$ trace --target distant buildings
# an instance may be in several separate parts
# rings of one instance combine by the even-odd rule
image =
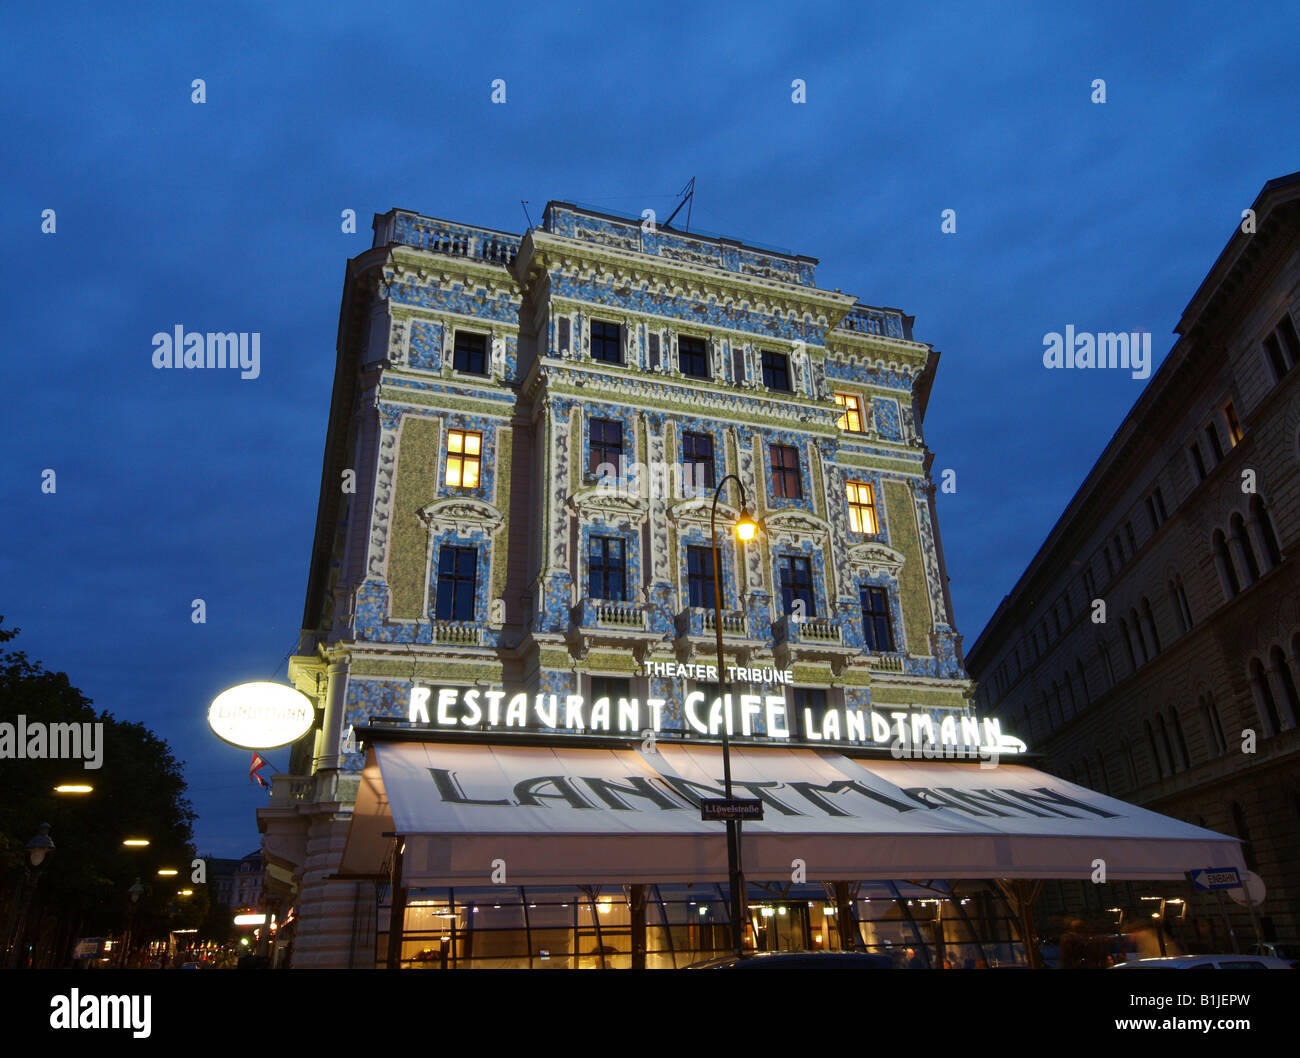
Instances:
[[[1300,369],[1300,173],[1269,182],[1197,291],[1175,330],[1181,336],[1033,560],[968,654],[967,667],[979,682],[976,702],[1048,757],[1055,774],[1160,812],[1241,838],[1248,864],[1268,885],[1258,919],[1265,939],[1300,940],[1300,726]],[[1144,889],[1069,884],[1041,911],[1102,911],[1119,903],[1136,915]],[[1216,903],[1201,895],[1178,926],[1182,935],[1204,945],[1228,943]],[[1245,909],[1229,904],[1238,938],[1253,942],[1253,929]]]
[[[264,875],[260,848],[241,859],[211,858],[207,860],[209,883],[212,888],[213,902],[234,910],[260,910]]]

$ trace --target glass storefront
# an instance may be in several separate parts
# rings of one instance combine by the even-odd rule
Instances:
[[[400,966],[418,969],[625,969],[633,967],[632,892],[626,887],[487,887],[408,890]],[[976,968],[1024,964],[1024,951],[1001,895],[965,882],[959,890],[879,882],[860,885],[851,900],[863,949],[890,955],[901,968]],[[729,953],[731,944],[728,904],[724,885],[682,885],[645,886],[645,968],[679,968]],[[823,887],[814,885],[765,887],[750,886],[745,938],[746,950],[839,950],[842,945],[836,903]],[[386,963],[390,914],[387,889],[381,887],[376,904],[376,966]]]

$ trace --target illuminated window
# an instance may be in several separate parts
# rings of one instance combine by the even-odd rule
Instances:
[[[479,485],[479,479],[481,456],[481,433],[459,430],[449,430],[447,442],[447,466],[445,478],[445,485],[455,487],[474,488]]]
[[[835,403],[845,408],[837,423],[838,428],[847,432],[863,433],[863,419],[861,399],[855,395],[836,391],[833,395]]]
[[[1223,412],[1228,429],[1229,436],[1234,446],[1242,440],[1242,431],[1233,404],[1230,400],[1223,408]]]
[[[851,532],[873,534],[879,531],[872,486],[866,483],[851,481],[847,483],[847,494]]]

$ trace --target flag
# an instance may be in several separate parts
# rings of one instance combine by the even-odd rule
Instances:
[[[270,785],[258,772],[263,768],[268,766],[268,762],[257,753],[254,753],[250,764],[249,777],[251,781],[255,781],[263,788],[269,789]]]

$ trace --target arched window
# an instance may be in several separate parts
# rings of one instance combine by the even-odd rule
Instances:
[[[1109,795],[1111,791],[1109,780],[1102,751],[1098,750],[1096,753],[1096,762],[1099,776],[1102,786],[1104,792]]]
[[[1252,499],[1250,505],[1251,514],[1258,525],[1263,542],[1270,568],[1276,567],[1281,561],[1280,549],[1270,515],[1263,500],[1256,494]]]
[[[1281,729],[1276,703],[1262,663],[1257,659],[1251,659],[1248,668],[1248,677],[1260,716],[1265,728],[1265,734],[1270,736],[1278,733]]]
[[[1189,629],[1188,625],[1179,600],[1176,587],[1174,581],[1170,580],[1167,584],[1167,591],[1169,599],[1174,610],[1180,633],[1185,634]]]
[[[1070,673],[1067,668],[1063,675],[1065,689],[1069,700],[1071,718],[1077,715],[1079,711],[1077,702]]]
[[[1055,730],[1055,726],[1052,721],[1050,709],[1050,700],[1046,691],[1043,691],[1041,699],[1041,711],[1049,733]]]
[[[1175,737],[1175,741],[1182,758],[1184,768],[1191,768],[1191,760],[1178,709],[1172,706],[1169,711]]]
[[[1234,564],[1228,549],[1225,536],[1222,530],[1216,530],[1213,536],[1213,552],[1225,593],[1225,598],[1230,599],[1241,591],[1240,585]]]
[[[1108,682],[1109,687],[1114,688],[1116,681],[1113,665],[1108,646],[1103,640],[1100,644],[1100,649]]]
[[[1150,602],[1145,596],[1141,599],[1142,614],[1153,645],[1153,654],[1158,654],[1162,649]]]
[[[1160,756],[1152,726],[1149,720],[1144,720],[1144,727],[1149,749],[1158,778],[1163,778],[1164,774],[1164,769],[1163,762]]]
[[[1163,749],[1168,768],[1170,774],[1174,774],[1180,769],[1172,749],[1165,720],[1163,714],[1157,713],[1157,727],[1160,739],[1160,745]]]
[[[1249,870],[1255,871],[1257,867],[1250,834],[1243,808],[1238,802],[1234,801],[1230,805],[1234,829],[1242,844],[1243,857]]]
[[[1231,536],[1239,545],[1245,561],[1248,585],[1254,583],[1260,578],[1260,571],[1253,547],[1246,530],[1244,520],[1240,513],[1235,513],[1231,516],[1229,525]]]
[[[1089,694],[1084,667],[1081,658],[1077,663],[1077,672],[1080,691],[1080,696],[1083,704],[1082,708],[1087,708],[1090,704]]]
[[[1281,647],[1275,645],[1271,650],[1269,656],[1270,668],[1276,671],[1284,699],[1283,704],[1289,720],[1289,726],[1294,727],[1300,720],[1300,695],[1297,691],[1296,683]]]
[[[1212,756],[1218,756],[1226,752],[1227,745],[1226,738],[1218,710],[1211,696],[1207,694],[1200,697],[1203,723],[1206,731],[1207,743],[1212,749]]]
[[[1130,628],[1126,619],[1120,618],[1120,629],[1130,662],[1132,670],[1136,670],[1138,663],[1136,657]]]
[[[1180,612],[1182,615],[1187,629],[1190,630],[1194,625],[1194,619],[1190,607],[1186,592],[1180,574],[1175,574],[1175,589]]]

